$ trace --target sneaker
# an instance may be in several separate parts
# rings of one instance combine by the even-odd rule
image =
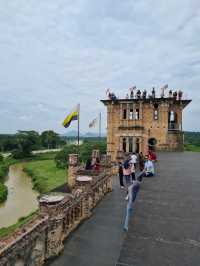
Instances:
[[[124,186],[121,186],[121,189],[124,189]]]
[[[129,198],[128,196],[128,194],[125,198],[125,199],[127,202]]]

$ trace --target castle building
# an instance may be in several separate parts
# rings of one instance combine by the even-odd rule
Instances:
[[[191,101],[176,97],[166,97],[156,98],[154,93],[153,95],[147,98],[146,95],[142,98],[139,94],[137,98],[133,98],[119,99],[114,96],[106,100],[101,100],[107,108],[107,153],[111,155],[112,161],[116,161],[119,153],[143,152],[143,154],[147,154],[149,150],[156,150],[179,151],[183,151],[183,142],[182,119],[182,114],[183,110]]]

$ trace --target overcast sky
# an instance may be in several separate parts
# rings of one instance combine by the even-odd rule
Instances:
[[[158,88],[167,83],[174,89],[183,88],[188,97],[192,97],[193,101],[184,111],[184,130],[200,130],[200,0],[192,0],[95,0],[44,0],[40,1],[32,0],[0,0],[0,133],[13,133],[20,129],[32,129],[40,131],[47,129],[53,129],[60,133],[67,132],[60,124],[69,111],[79,102],[81,103],[81,130],[84,132],[88,131],[88,123],[102,111],[105,129],[106,112],[105,108],[99,100],[105,97],[105,88],[111,87],[117,95],[125,95],[129,87],[136,85],[140,88],[150,88],[154,86]],[[76,125],[75,121],[69,130],[74,129]]]

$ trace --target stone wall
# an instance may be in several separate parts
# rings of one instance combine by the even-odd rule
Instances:
[[[39,201],[40,207],[39,214],[35,215],[31,221],[16,231],[11,235],[0,240],[0,266],[39,266],[44,264],[45,260],[58,255],[64,248],[63,243],[70,233],[82,222],[91,216],[92,210],[104,196],[104,195],[112,190],[112,177],[111,179],[109,160],[107,160],[106,165],[102,167],[101,171],[98,174],[93,171],[89,172],[82,169],[76,172],[72,170],[74,179],[70,183],[75,185],[71,189],[71,193],[69,194],[65,193],[51,194],[41,197]],[[77,174],[90,176],[87,181],[78,181]],[[72,163],[71,166],[77,169],[77,165]]]

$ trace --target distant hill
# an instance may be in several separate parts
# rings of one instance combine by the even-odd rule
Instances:
[[[80,137],[85,138],[95,138],[99,136],[97,133],[87,132],[88,133],[80,134]],[[62,136],[69,137],[77,137],[77,131],[73,130],[72,130],[68,132],[67,133],[62,135]],[[106,137],[106,133],[102,133],[102,137]]]

